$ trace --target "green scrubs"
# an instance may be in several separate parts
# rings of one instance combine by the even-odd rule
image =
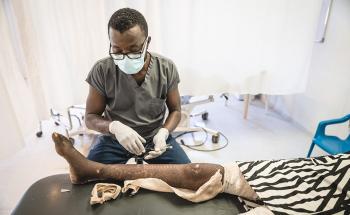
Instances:
[[[133,129],[149,142],[161,127],[163,123],[166,110],[166,105],[165,103],[168,92],[177,87],[180,80],[175,64],[169,59],[155,53],[151,53],[151,58],[148,70],[143,83],[139,86],[133,77],[121,71],[115,64],[112,58],[108,57],[100,60],[93,66],[86,80],[94,88],[102,95],[106,98],[106,107],[104,113],[104,117],[109,120],[115,120],[119,121]]]

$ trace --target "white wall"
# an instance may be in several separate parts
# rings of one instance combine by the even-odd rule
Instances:
[[[16,38],[13,31],[10,30],[11,23],[7,22],[7,19],[5,9],[5,3],[3,0],[0,4],[0,63],[0,142],[0,160],[14,154],[19,149],[24,145],[24,139],[30,135],[34,135],[38,127],[38,118],[34,107],[32,89],[31,91],[32,85],[29,83],[22,65],[19,60],[19,56],[16,54],[14,42]]]
[[[279,96],[271,99],[276,110],[289,117],[294,121],[313,133],[319,121],[326,119],[336,118],[350,113],[350,0],[334,0],[332,6],[324,43],[314,43],[313,52],[309,71],[308,84],[304,93],[290,96]],[[345,125],[338,127],[334,127],[329,130],[330,132],[344,137],[349,133]]]
[[[0,117],[1,121],[7,123],[0,123],[0,139],[1,143],[0,154],[0,159],[6,158],[12,155],[19,149],[23,146],[22,136],[19,129],[16,118],[5,88],[2,80],[0,76]]]

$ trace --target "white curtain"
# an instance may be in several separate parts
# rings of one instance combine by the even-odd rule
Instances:
[[[321,0],[169,0],[133,0],[127,1],[99,0],[1,0],[1,42],[0,77],[10,101],[20,132],[24,137],[37,128],[33,125],[39,120],[47,118],[49,107],[63,110],[70,105],[84,103],[87,94],[88,86],[84,81],[91,67],[98,59],[108,56],[109,43],[107,33],[107,22],[112,13],[121,7],[132,7],[144,14],[148,22],[150,35],[152,39],[150,50],[170,58],[177,64],[181,81],[180,88],[181,94],[201,95],[225,92],[283,94],[299,93],[304,91],[311,52]]]

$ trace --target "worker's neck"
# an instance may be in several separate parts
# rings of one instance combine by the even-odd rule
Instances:
[[[132,75],[132,76],[139,85],[141,85],[143,82],[147,73],[148,67],[149,67],[150,59],[151,58],[149,53],[147,53],[146,56],[145,63],[142,69],[137,73]]]

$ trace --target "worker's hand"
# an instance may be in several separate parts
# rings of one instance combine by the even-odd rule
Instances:
[[[109,124],[109,131],[113,134],[114,134],[116,138],[123,147],[128,151],[133,154],[139,155],[145,152],[145,147],[144,149],[143,143],[146,143],[146,140],[139,135],[136,131],[129,127],[118,121],[114,121]]]
[[[158,132],[153,138],[154,148],[154,150],[149,152],[147,156],[145,156],[145,160],[151,159],[155,158],[159,156],[166,151],[166,141],[169,135],[169,133],[168,129],[164,128],[161,128]]]

